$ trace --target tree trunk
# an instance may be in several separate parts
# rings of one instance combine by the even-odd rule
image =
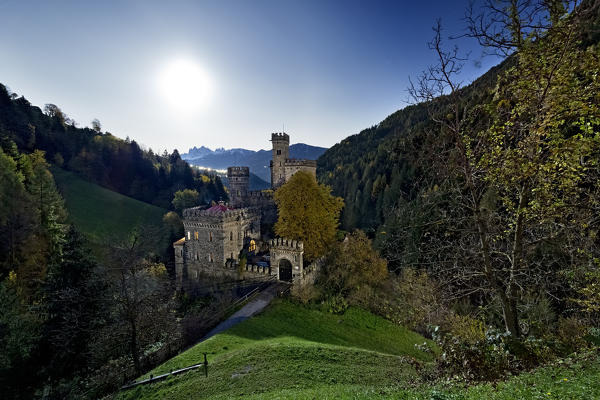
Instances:
[[[501,300],[506,331],[511,334],[514,338],[520,338],[520,329],[518,321],[518,317],[517,304],[516,300],[508,297],[505,293],[502,293],[500,297]]]
[[[130,335],[131,333],[130,340],[130,347],[131,353],[133,360],[135,369],[137,374],[140,375],[142,374],[141,368],[137,340],[137,333],[136,324],[134,319],[130,319],[130,328],[131,326]]]

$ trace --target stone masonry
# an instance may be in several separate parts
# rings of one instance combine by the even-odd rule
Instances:
[[[183,210],[183,220],[185,237],[174,243],[177,286],[181,289],[188,287],[205,275],[217,277],[238,279],[244,276],[262,277],[277,276],[278,280],[291,282],[304,274],[303,265],[303,242],[278,238],[270,240],[264,235],[271,231],[266,228],[262,234],[260,228],[272,226],[277,221],[277,212],[272,193],[298,171],[307,171],[316,176],[316,161],[289,159],[289,135],[282,133],[273,133],[270,138],[273,145],[273,158],[271,164],[272,191],[249,191],[249,167],[228,167],[227,172],[229,183],[229,204],[218,204],[206,209],[199,207]],[[243,272],[238,269],[240,251],[257,245],[260,241],[265,241],[269,244],[270,266],[258,265],[247,265]]]

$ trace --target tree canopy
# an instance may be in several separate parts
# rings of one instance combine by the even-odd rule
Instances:
[[[324,255],[327,249],[335,240],[336,231],[339,224],[339,216],[343,206],[343,200],[332,195],[330,187],[318,183],[312,174],[300,171],[292,176],[289,181],[278,189],[274,195],[278,210],[278,220],[274,227],[276,235],[286,238],[304,241],[305,258],[309,261]]]

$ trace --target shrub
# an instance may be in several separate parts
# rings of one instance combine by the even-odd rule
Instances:
[[[485,339],[471,344],[464,340],[460,337],[449,334],[444,335],[442,340],[438,342],[443,351],[441,365],[446,369],[453,374],[461,376],[468,380],[494,380],[503,377],[510,368],[510,356],[502,339],[500,333],[495,334],[491,334]]]
[[[521,327],[524,335],[530,334],[540,337],[548,334],[556,321],[556,316],[554,312],[550,301],[548,297],[545,293],[541,293],[529,291],[530,292],[525,293],[522,300],[522,305],[519,314],[520,318],[527,323]]]
[[[438,334],[434,335],[442,351],[440,364],[442,368],[453,374],[468,380],[493,380],[503,377],[510,368],[510,355],[504,341],[506,334],[491,330],[486,330],[481,321],[465,316],[452,316],[448,322],[449,331],[444,334]]]
[[[567,353],[571,353],[587,346],[586,337],[589,331],[582,321],[575,317],[568,317],[566,318],[560,318],[558,322],[557,336]]]
[[[307,304],[312,301],[318,298],[320,294],[319,289],[314,285],[315,279],[315,273],[307,275],[300,280],[294,283],[292,287],[291,292],[292,297],[297,299],[304,304]]]
[[[372,312],[424,335],[429,335],[428,327],[443,324],[448,312],[446,308],[440,301],[438,287],[426,272],[416,270],[412,268],[406,268],[400,276],[393,276],[374,291],[366,306]]]
[[[512,356],[512,369],[515,370],[531,369],[537,366],[548,362],[556,358],[556,343],[552,340],[536,338],[531,336],[524,339],[518,340],[513,339],[508,336],[505,339],[507,349],[508,349]]]
[[[590,343],[595,346],[600,346],[600,328],[596,327],[592,327],[588,329],[588,332],[585,338],[586,339],[588,343]]]
[[[348,302],[343,296],[339,295],[335,295],[327,299],[322,303],[326,311],[335,314],[343,314],[348,307]]]

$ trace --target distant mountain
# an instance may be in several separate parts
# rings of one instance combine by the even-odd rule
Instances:
[[[270,173],[269,164],[272,157],[271,150],[262,150],[256,151],[238,148],[230,149],[221,148],[214,150],[201,146],[200,148],[194,147],[189,150],[188,153],[181,154],[181,158],[193,165],[219,170],[224,170],[230,166],[249,166],[251,173],[256,175],[265,182],[270,183]],[[301,143],[290,145],[290,158],[317,160],[327,149],[322,147],[313,146]],[[256,182],[255,187],[261,186],[259,182]],[[252,187],[252,178],[251,180],[251,189]]]

